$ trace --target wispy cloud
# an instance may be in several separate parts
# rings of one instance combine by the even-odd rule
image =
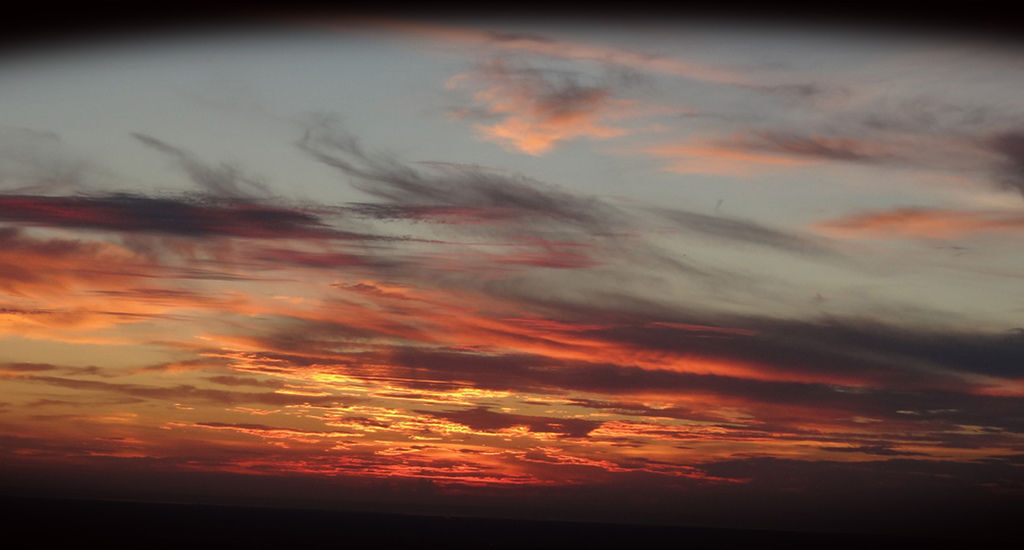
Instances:
[[[73,152],[56,133],[26,128],[0,125],[0,186],[5,192],[24,193],[39,193],[83,187],[89,178],[85,175],[94,167],[91,162]]]
[[[893,210],[871,211],[819,222],[816,227],[827,234],[840,237],[865,237],[869,238],[912,237],[939,239],[965,238],[986,234],[1014,234],[1024,232],[1024,213],[1013,211],[980,211],[919,208],[902,208]]]
[[[243,175],[239,169],[227,164],[213,166],[201,161],[193,154],[177,147],[168,144],[154,137],[139,133],[133,133],[132,136],[144,145],[168,156],[175,160],[193,182],[201,188],[203,192],[217,197],[236,198],[269,197],[270,191],[266,184],[250,177]]]
[[[813,161],[777,152],[752,151],[747,148],[701,140],[686,140],[682,142],[652,145],[639,149],[640,154],[653,156],[666,162],[665,170],[682,174],[717,174],[734,176],[751,174],[756,170],[766,168],[790,168],[808,165]]]
[[[769,247],[785,251],[815,255],[831,255],[836,253],[824,244],[811,237],[770,227],[750,221],[722,216],[704,214],[676,209],[663,209],[653,209],[653,211],[684,230],[718,239],[722,239],[736,242]]]
[[[371,214],[377,209],[388,217],[404,214],[416,217],[430,212],[430,208],[443,208],[438,213],[452,212],[443,209],[465,209],[477,216],[498,220],[510,218],[529,219],[541,223],[576,224],[595,228],[606,225],[614,215],[610,208],[594,198],[581,197],[529,178],[501,173],[474,166],[435,164],[425,166],[424,171],[381,154],[364,151],[355,136],[350,134],[332,117],[313,117],[297,146],[322,163],[333,167],[354,178],[350,184],[375,198],[384,200],[387,207],[358,207]]]
[[[348,25],[364,26],[432,39],[493,48],[499,50],[531,53],[573,60],[590,61],[646,70],[714,83],[748,86],[758,84],[742,73],[722,68],[677,58],[598,45],[555,39],[534,34],[508,33],[412,21],[361,18],[335,24],[313,21],[309,23],[317,26],[350,30],[357,28]]]

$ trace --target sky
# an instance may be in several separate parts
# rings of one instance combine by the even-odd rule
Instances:
[[[979,39],[849,27],[685,21],[559,22],[528,18],[435,20],[324,15],[9,52],[0,58],[0,453],[2,489],[58,494],[293,504],[404,511],[767,527],[858,526],[857,521],[963,519],[952,510],[1019,507],[1024,491],[1024,318],[1024,60],[1018,48]]]

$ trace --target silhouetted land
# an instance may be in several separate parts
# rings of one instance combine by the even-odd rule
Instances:
[[[477,548],[648,548],[652,545],[673,548],[821,548],[934,548],[937,543],[951,542],[969,546],[969,541],[952,541],[926,538],[855,534],[738,530],[710,528],[674,527],[395,515],[314,510],[81,500],[66,500],[22,497],[0,499],[5,509],[2,525],[5,541],[23,540],[34,549],[56,545],[67,548],[93,544],[103,547],[160,548]]]

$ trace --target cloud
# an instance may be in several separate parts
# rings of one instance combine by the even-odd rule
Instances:
[[[16,296],[40,294],[66,294],[69,290],[86,286],[96,289],[116,289],[144,278],[155,277],[159,271],[155,265],[118,246],[102,242],[91,242],[71,239],[35,238],[25,234],[19,228],[3,227],[0,231],[0,291]]]
[[[992,150],[1003,157],[1003,164],[1000,169],[999,182],[1008,189],[1015,189],[1024,195],[1024,132],[1005,132],[991,139],[989,145]]]
[[[708,338],[697,332],[656,325],[635,323],[586,331],[579,336],[614,342],[640,349],[673,351],[690,356],[702,356],[759,365],[763,369],[780,369],[794,374],[801,372],[834,376],[849,375],[851,379],[872,380],[881,385],[928,383],[930,373],[936,383],[944,384],[943,377],[951,373],[988,375],[1013,379],[1024,378],[1024,339],[1014,333],[993,333],[905,327],[864,319],[825,318],[818,320],[790,320],[750,316],[720,316],[718,320],[724,326],[743,329],[749,333],[718,334],[715,338]],[[686,317],[681,316],[679,322],[687,322]]]
[[[749,221],[721,216],[714,216],[676,209],[657,208],[651,210],[680,227],[689,231],[715,238],[769,247],[785,251],[813,255],[830,255],[836,254],[827,247],[811,238],[773,228]]]
[[[578,362],[539,357],[507,356],[492,357],[469,354],[443,353],[415,353],[405,350],[392,358],[393,364],[422,370],[419,377],[436,381],[471,382],[481,388],[557,394],[564,391],[585,392],[624,396],[649,394],[692,398],[702,396],[713,401],[741,406],[753,412],[755,418],[769,418],[773,407],[806,409],[802,414],[843,414],[903,420],[907,417],[898,411],[911,409],[921,411],[920,421],[974,424],[978,422],[1011,430],[1021,429],[1022,425],[1017,415],[1024,410],[1024,399],[1017,397],[993,397],[946,391],[901,391],[897,389],[861,388],[831,384],[747,379],[740,377],[646,369],[622,365]],[[406,376],[415,376],[414,372],[399,370]],[[687,418],[701,418],[699,414]]]
[[[174,159],[188,175],[204,192],[217,197],[240,199],[259,197],[266,198],[270,196],[270,191],[266,184],[245,176],[236,168],[226,164],[222,164],[214,167],[200,161],[191,153],[170,145],[151,136],[139,133],[130,134],[143,144]]]
[[[749,137],[735,139],[732,143],[737,148],[778,153],[801,157],[815,158],[830,161],[839,161],[882,163],[894,160],[894,154],[885,144],[856,139],[815,135],[806,136],[792,133],[766,132],[758,132]]]
[[[641,152],[671,161],[668,169],[675,172],[738,175],[750,174],[753,170],[771,167],[781,168],[806,166],[821,162],[849,162],[879,164],[912,163],[904,144],[820,135],[804,135],[792,132],[755,130],[748,129],[723,139],[693,139],[683,142],[643,147]]]
[[[49,371],[58,370],[60,367],[51,364],[41,363],[28,363],[23,362],[19,363],[0,363],[0,371],[17,374],[22,373],[42,372]]]
[[[862,453],[871,455],[886,456],[927,456],[927,453],[897,450],[888,445],[861,445],[859,446],[829,446],[821,447],[821,449],[828,452],[851,453]]]
[[[507,149],[539,156],[551,151],[558,142],[584,137],[591,139],[604,139],[626,135],[629,129],[607,125],[603,121],[623,118],[631,115],[634,107],[632,102],[614,98],[612,89],[605,85],[584,85],[579,75],[567,72],[513,66],[503,59],[496,59],[473,72],[471,81],[477,84],[472,101],[482,107],[486,117],[504,117],[496,123],[475,125],[483,139],[498,143]],[[449,80],[449,87],[466,87],[467,78]],[[472,115],[473,109],[455,111],[456,116]]]
[[[1011,430],[1020,429],[1019,413],[1024,402],[1019,396],[984,395],[984,387],[942,370],[956,367],[969,376],[980,371],[1012,379],[1021,378],[1020,343],[1011,339],[982,338],[943,334],[919,338],[863,330],[791,325],[761,332],[682,330],[669,327],[642,330],[600,329],[582,332],[583,337],[604,336],[602,341],[589,340],[593,350],[588,360],[509,350],[484,352],[391,345],[372,352],[348,353],[335,351],[342,340],[303,337],[297,332],[278,346],[276,337],[262,341],[272,358],[268,364],[284,368],[304,368],[368,380],[387,380],[389,385],[448,392],[467,387],[521,394],[563,395],[581,392],[622,396],[658,395],[671,402],[697,400],[746,408],[757,421],[766,421],[783,409],[789,423],[808,414],[884,419],[888,422],[911,422],[951,428],[955,424],[996,426]],[[697,420],[709,419],[701,410],[678,407],[645,412],[653,416],[675,416]],[[708,361],[720,373],[731,363],[750,364],[750,370],[729,375],[678,370],[682,368],[700,369]],[[275,350],[283,348],[314,355],[317,359],[291,361]],[[646,356],[652,359],[641,368],[629,362],[630,356],[639,360]],[[258,354],[249,354],[247,363],[259,365]],[[524,338],[519,348],[539,347]],[[933,363],[934,369],[920,369],[921,363]],[[743,373],[760,373],[762,378],[753,379]],[[466,344],[472,341],[459,337],[454,340]]]
[[[751,87],[761,85],[751,80],[748,75],[723,68],[685,60],[630,50],[555,39],[534,34],[499,32],[429,23],[371,18],[360,18],[341,23],[341,29],[349,30],[353,24],[446,41],[493,48],[508,51],[537,54],[565,59],[588,61],[656,72],[711,83]],[[336,29],[338,24],[325,24],[319,20],[310,24]]]
[[[651,270],[686,273],[695,279],[728,282],[736,276],[721,269],[706,270],[658,247],[645,237],[661,229],[649,225],[643,212],[623,208],[595,196],[574,192],[527,177],[472,165],[437,162],[410,164],[385,154],[364,149],[357,138],[343,128],[336,116],[314,115],[303,121],[304,133],[296,145],[310,156],[348,176],[350,185],[380,200],[376,203],[351,203],[341,209],[354,216],[385,221],[436,222],[436,230],[452,235],[448,244],[462,244],[462,248],[439,249],[416,256],[425,268],[447,272],[474,272],[483,277],[506,277],[512,267],[570,269],[601,267],[612,269],[643,265]]]
[[[742,147],[736,147],[731,144],[722,144],[700,140],[688,140],[681,143],[660,144],[644,147],[638,152],[670,162],[665,170],[683,174],[750,175],[754,170],[766,167],[786,168],[803,166],[810,164],[809,160],[775,152],[752,151]]]
[[[938,131],[916,128],[917,132],[868,127],[841,118],[829,121],[822,133],[809,132],[804,129],[769,129],[745,128],[724,137],[695,137],[673,142],[649,144],[626,149],[629,154],[653,157],[665,161],[664,170],[684,174],[705,174],[742,177],[756,175],[765,170],[793,170],[817,167],[839,170],[835,162],[915,171],[940,181],[953,180],[974,181],[978,174],[993,173],[992,183],[1001,189],[1023,189],[1019,175],[1024,172],[1024,157],[1019,150],[1024,140],[1012,132],[991,137],[987,133],[980,138],[974,126]]]
[[[848,92],[844,89],[827,86],[820,83],[801,83],[799,84],[784,84],[772,85],[768,84],[756,85],[751,85],[750,88],[769,93],[784,98],[800,101],[810,100],[822,97],[837,96],[844,96]]]
[[[296,248],[276,248],[265,247],[252,250],[250,258],[264,262],[286,266],[324,269],[341,268],[371,267],[381,269],[396,268],[404,264],[399,258],[389,258],[382,254],[375,254],[340,252],[325,252],[300,250]]]
[[[47,376],[27,376],[26,381],[78,390],[123,395],[152,400],[188,403],[197,401],[222,405],[230,405],[254,403],[283,406],[288,405],[304,405],[309,404],[327,406],[336,405],[359,400],[351,397],[342,398],[328,395],[304,395],[292,393],[228,391],[217,389],[203,388],[187,384],[172,386],[161,386],[121,383],[116,383]]]
[[[339,238],[351,236],[332,230],[315,214],[299,210],[263,205],[258,203],[216,199],[199,196],[186,196],[178,198],[155,198],[130,194],[63,196],[0,195],[0,221],[14,222],[25,225],[100,230],[127,233],[152,233],[192,237],[225,236],[257,238]]]
[[[48,192],[82,187],[90,180],[89,173],[95,167],[90,162],[71,151],[57,133],[13,126],[0,125],[0,186],[7,192],[31,193]]]
[[[491,227],[504,230],[498,235],[532,245],[524,237],[537,234],[530,251],[507,256],[490,256],[489,262],[547,267],[589,267],[607,263],[609,253],[637,256],[634,261],[657,261],[661,253],[649,245],[620,245],[616,236],[656,229],[639,215],[596,198],[573,194],[535,180],[473,166],[431,163],[423,170],[382,155],[366,152],[355,137],[343,130],[335,118],[319,116],[312,118],[298,146],[322,162],[356,178],[352,185],[387,202],[383,203],[357,203],[346,206],[347,211],[372,219],[440,222],[478,234]],[[750,222],[722,217],[713,217],[680,210],[660,209],[659,213],[673,223],[694,233],[794,252],[821,255],[829,254],[826,248],[810,239]],[[568,246],[547,241],[545,231],[570,231]],[[701,269],[673,258],[671,263],[695,275],[701,275]],[[458,260],[465,266],[471,265],[467,256]],[[579,248],[584,243],[593,248]]]
[[[428,301],[396,301],[376,294],[361,294],[380,303],[378,310],[351,310],[349,316],[356,321],[342,324],[296,320],[283,348],[272,333],[255,341],[269,351],[321,351],[332,358],[333,342],[358,329],[365,338],[388,334],[405,340],[455,348],[477,347],[486,353],[437,357],[450,366],[477,364],[483,373],[493,362],[514,378],[521,370],[519,361],[533,361],[535,365],[568,366],[579,360],[585,365],[613,364],[688,371],[692,373],[714,372],[766,380],[786,380],[870,387],[980,391],[997,380],[984,381],[984,377],[1014,381],[1024,377],[1024,341],[1014,332],[989,332],[947,328],[902,326],[865,318],[780,319],[767,315],[716,314],[673,306],[658,310],[633,309],[613,301],[574,306],[563,302],[547,303],[518,295],[503,299],[471,292],[460,294],[459,303],[478,311],[500,311],[504,307],[516,308],[516,318],[440,310],[431,305],[452,291],[439,289]],[[404,364],[408,349],[388,360]],[[523,318],[536,315],[545,323],[533,325]],[[572,330],[556,330],[562,326],[573,326]]]
[[[896,237],[914,237],[940,239],[964,238],[987,234],[1015,234],[1024,232],[1024,213],[1013,212],[952,210],[921,208],[900,208],[891,210],[869,211],[816,223],[815,228],[829,235],[840,237],[873,237],[877,238]]]
[[[486,407],[482,406],[467,410],[438,412],[421,410],[417,412],[459,423],[475,430],[495,431],[516,426],[526,426],[532,433],[554,433],[566,437],[585,437],[592,431],[601,425],[601,421],[579,419],[532,416],[493,412]]]
[[[249,377],[225,376],[214,376],[206,378],[210,381],[221,385],[232,386],[246,386],[265,387],[278,388],[284,386],[283,382],[276,380],[263,380]]]
[[[198,422],[192,425],[201,428],[232,431],[270,439],[291,439],[303,443],[309,443],[320,439],[336,437],[350,434],[350,432],[340,431],[319,431],[270,426],[262,424],[246,423],[202,422]]]
[[[838,117],[843,125],[868,131],[878,131],[895,134],[926,135],[960,135],[966,133],[975,134],[1005,123],[1005,112],[983,104],[960,105],[923,95],[916,95],[904,98],[896,98],[884,93],[877,99],[869,103],[864,110],[854,111]]]
[[[576,225],[595,230],[615,223],[620,216],[614,209],[594,198],[585,198],[529,178],[509,175],[468,165],[430,164],[425,172],[382,155],[366,152],[355,137],[342,128],[335,117],[315,116],[308,122],[303,137],[297,142],[298,147],[319,161],[353,177],[352,186],[385,202],[386,207],[355,205],[364,212],[391,217],[405,213],[417,216],[430,212],[430,208],[468,209],[481,217]]]

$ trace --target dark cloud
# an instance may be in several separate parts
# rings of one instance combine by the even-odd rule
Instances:
[[[774,248],[784,251],[815,255],[832,255],[836,253],[813,239],[748,221],[720,216],[714,216],[681,210],[660,208],[652,210],[683,229],[712,237]]]
[[[792,133],[776,132],[754,132],[750,137],[738,143],[739,147],[748,150],[782,153],[789,155],[835,161],[883,163],[899,160],[895,154],[885,149],[882,145],[856,139],[813,135],[809,136]]]
[[[597,421],[581,419],[542,417],[494,412],[482,406],[471,409],[441,412],[421,410],[416,412],[423,414],[445,419],[467,426],[475,430],[494,431],[515,426],[527,426],[532,433],[554,433],[569,437],[585,437],[592,431],[601,425],[602,421]]]
[[[1000,171],[999,180],[1000,184],[1010,189],[1014,189],[1024,195],[1024,131],[1002,133],[990,141],[990,146],[992,150],[1004,157],[1004,161]]]
[[[556,40],[538,34],[518,32],[488,31],[485,33],[489,39],[498,42],[532,42],[546,44],[558,43]]]
[[[60,367],[51,364],[41,363],[28,363],[22,362],[20,363],[10,363],[0,364],[0,371],[3,371],[11,373],[23,373],[40,372],[58,370]]]
[[[358,236],[333,231],[315,214],[300,210],[269,206],[251,202],[228,201],[196,196],[175,198],[157,198],[128,194],[92,196],[56,196],[0,195],[0,220],[32,225],[113,231],[129,233],[136,232],[195,237],[228,236],[259,238],[354,238]]]
[[[197,358],[147,365],[134,370],[135,373],[146,372],[179,372],[197,370],[204,370],[227,365],[228,361],[226,359],[218,357],[197,357]]]
[[[227,164],[222,164],[218,166],[211,166],[200,161],[191,153],[150,136],[139,133],[130,134],[143,144],[173,158],[196,184],[206,193],[219,197],[239,199],[259,197],[266,198],[271,194],[266,184],[245,176],[236,168]]]
[[[956,105],[922,97],[916,97],[895,103],[882,99],[857,112],[836,114],[822,133],[783,129],[767,130],[748,129],[730,139],[722,140],[718,145],[734,150],[780,154],[792,157],[880,165],[903,166],[971,173],[992,168],[989,156],[978,152],[993,153],[1000,159],[995,167],[994,183],[1004,188],[1024,193],[1024,132],[1012,129],[992,135],[991,127],[1006,127],[1007,120],[1016,121],[1019,117],[980,105]]]
[[[503,209],[499,207],[478,207],[423,205],[411,205],[368,203],[349,203],[343,208],[357,216],[378,220],[402,220],[423,221],[437,223],[465,224],[506,223],[515,221],[522,216],[522,212],[512,209]]]
[[[819,448],[828,452],[853,453],[859,453],[883,456],[927,456],[927,453],[895,450],[890,445],[859,445],[861,446],[839,447],[834,446],[822,447]]]
[[[118,290],[110,289],[99,289],[90,291],[90,294],[115,298],[127,298],[134,301],[175,303],[186,302],[192,302],[209,299],[209,296],[191,290],[151,287],[138,287]]]
[[[430,351],[407,348],[391,353],[385,361],[394,367],[395,380],[424,380],[433,383],[449,383],[451,390],[467,383],[487,389],[558,394],[573,391],[618,395],[643,394],[706,396],[760,409],[762,405],[806,408],[820,414],[873,417],[942,425],[950,428],[956,424],[986,425],[1016,431],[1024,430],[1024,399],[1016,397],[980,395],[950,390],[908,390],[857,387],[838,384],[761,380],[730,376],[644,369],[631,366],[556,359],[533,355],[490,355],[459,352]],[[692,419],[704,419],[685,409],[662,411],[664,416],[680,416]],[[354,369],[345,373],[359,376],[359,369]]]
[[[318,116],[311,120],[297,146],[323,163],[333,167],[354,178],[351,183],[360,190],[385,201],[386,207],[354,205],[365,214],[391,218],[404,213],[417,217],[436,209],[466,209],[476,216],[500,219],[512,217],[531,221],[573,225],[603,234],[623,216],[616,210],[594,198],[581,197],[529,178],[505,174],[467,165],[430,165],[431,172],[422,171],[383,155],[365,152],[355,137],[342,129],[337,120],[329,116]]]
[[[284,386],[283,382],[276,380],[264,380],[246,377],[230,376],[215,376],[209,377],[206,379],[218,384],[229,386],[246,386],[265,387],[278,388]]]
[[[807,99],[827,93],[828,89],[819,84],[809,83],[801,84],[767,85],[753,87],[754,89],[782,96],[797,99]]]
[[[37,399],[24,405],[26,408],[40,408],[55,407],[62,408],[69,407],[94,409],[99,406],[108,406],[112,405],[121,406],[142,403],[143,399],[121,396],[110,396],[103,398],[98,398],[95,396],[87,396],[87,399],[53,399],[45,398]]]
[[[254,250],[250,258],[263,262],[281,264],[289,266],[326,269],[337,268],[372,267],[382,269],[396,268],[405,264],[401,259],[380,254],[371,254],[356,252],[317,252],[300,250],[292,248],[263,248]]]
[[[246,423],[203,422],[198,422],[194,425],[201,427],[240,430],[252,432],[265,432],[269,433],[284,432],[307,435],[319,435],[324,432],[291,428],[270,426],[262,424]],[[333,433],[346,433],[338,431]]]
[[[839,117],[843,122],[852,126],[860,126],[869,131],[878,131],[900,133],[950,135],[960,134],[966,131],[973,132],[1005,122],[1005,113],[1001,113],[996,109],[981,105],[957,105],[922,96],[913,97],[903,100],[893,100],[887,95],[871,104],[867,113],[852,113],[848,116],[856,118]]]
[[[424,268],[479,273],[495,269],[505,271],[511,266],[578,269],[630,262],[687,274],[703,279],[732,280],[731,275],[717,270],[714,274],[635,238],[646,230],[636,214],[611,205],[595,197],[577,194],[531,179],[473,165],[446,163],[404,163],[386,155],[366,151],[354,136],[343,129],[335,117],[317,115],[308,120],[304,134],[297,144],[300,149],[351,178],[348,183],[381,201],[374,203],[351,203],[341,209],[354,217],[385,221],[402,220],[441,223],[440,229],[456,235],[452,240],[471,239],[478,245],[496,244],[506,248],[486,252],[470,249],[443,251],[419,259],[428,260]]]
[[[43,376],[29,376],[25,380],[50,385],[78,390],[117,394],[140,398],[186,403],[197,400],[202,402],[229,405],[249,403],[257,403],[282,406],[306,404],[328,406],[353,401],[351,397],[341,398],[330,396],[310,396],[269,392],[244,392],[202,388],[187,384],[172,386],[155,386],[82,380],[67,378]]]
[[[942,381],[944,370],[966,375],[979,374],[1015,379],[1024,378],[1024,339],[1015,333],[976,333],[934,329],[901,327],[869,320],[828,318],[815,321],[785,320],[768,317],[718,317],[717,324],[746,332],[721,333],[712,338],[698,332],[674,329],[669,325],[653,325],[635,322],[622,326],[584,331],[583,335],[625,344],[641,349],[664,350],[699,356],[737,360],[783,370],[803,371],[860,377],[883,384],[912,385],[915,379],[925,383]],[[682,323],[701,323],[700,316],[687,316],[675,320]]]
[[[436,266],[442,270],[478,273],[510,266],[575,269],[603,266],[646,265],[651,269],[683,274],[715,285],[735,281],[739,275],[719,269],[706,269],[637,238],[651,229],[640,214],[610,204],[597,197],[573,193],[533,179],[473,165],[450,163],[405,163],[387,155],[365,150],[354,135],[344,130],[336,117],[321,115],[310,117],[296,146],[319,161],[344,173],[354,187],[380,200],[375,203],[351,203],[340,209],[353,217],[381,220],[429,221],[442,224],[438,229],[452,232],[459,239],[472,239],[475,245],[502,245],[509,253],[478,253],[473,249],[435,254]]]

